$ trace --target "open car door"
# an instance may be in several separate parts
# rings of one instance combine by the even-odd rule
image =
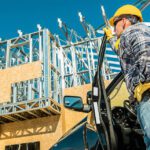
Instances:
[[[97,71],[93,81],[92,88],[92,99],[93,103],[92,107],[94,111],[96,127],[99,134],[99,138],[101,139],[104,138],[104,142],[102,143],[103,147],[104,150],[116,150],[117,148],[117,142],[113,125],[112,120],[111,110],[110,106],[106,92],[104,85],[103,76],[102,78],[101,70],[104,57],[106,45],[106,35],[104,34],[101,45],[99,53],[99,57]],[[105,110],[106,112],[105,119],[102,115],[102,114],[101,110]]]

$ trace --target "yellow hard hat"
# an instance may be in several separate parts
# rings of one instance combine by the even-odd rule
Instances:
[[[123,5],[125,6],[120,7],[115,13],[113,17],[109,20],[111,26],[114,26],[114,20],[115,18],[120,16],[123,15],[134,15],[138,17],[140,22],[144,21],[143,20],[141,11],[139,9],[132,5]]]

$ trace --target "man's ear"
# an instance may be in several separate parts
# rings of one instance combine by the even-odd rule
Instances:
[[[123,24],[123,29],[127,29],[126,28],[131,25],[131,23],[128,19],[124,18],[122,19],[123,21],[122,20]]]
[[[126,18],[122,18],[122,25],[123,31],[126,27],[126,20],[127,22]]]

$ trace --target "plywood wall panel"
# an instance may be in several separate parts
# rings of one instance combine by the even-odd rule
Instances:
[[[37,62],[34,62],[17,66],[9,68],[2,70],[0,70],[0,103],[8,102],[10,101],[11,91],[11,84],[14,83],[20,82],[23,81],[30,80],[36,78],[38,78],[42,76],[42,66],[40,61],[35,61]]]
[[[55,143],[60,139],[62,135],[63,135],[85,117],[88,116],[88,120],[92,121],[93,118],[91,113],[87,114],[87,113],[78,112],[73,110],[67,109],[62,106],[61,111],[61,115],[52,116],[48,117],[41,118],[17,122],[0,125],[0,150],[5,150],[5,146],[8,145],[12,145],[22,143],[27,143],[39,141],[40,143],[40,150],[47,150]],[[91,84],[87,85],[81,86],[65,89],[65,92],[64,90],[65,95],[72,95],[81,96],[85,104],[86,100],[86,95],[87,91],[91,90]],[[123,100],[128,97],[128,92],[127,92],[125,84],[123,84],[117,96],[113,99],[112,100],[112,105],[121,105]],[[110,81],[106,82],[107,85]]]
[[[0,125],[0,150],[5,150],[5,146],[10,145],[12,145],[24,143],[36,142],[39,141],[40,143],[40,150],[48,150],[62,135],[62,121],[61,116],[57,115],[57,116],[44,117],[42,118],[34,119],[23,121],[5,124],[4,125]]]

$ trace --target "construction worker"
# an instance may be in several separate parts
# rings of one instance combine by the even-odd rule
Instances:
[[[138,102],[137,106],[136,107],[137,117],[138,119],[144,134],[144,141],[148,150],[150,150],[150,28],[142,23],[143,20],[142,15],[139,9],[134,6],[130,5],[124,5],[118,9],[114,15],[109,21],[110,21],[110,25],[114,27],[115,36],[113,36],[111,29],[107,27],[103,29],[107,36],[107,40],[109,41],[112,48],[116,50],[117,54],[119,55],[122,71],[123,72],[127,88],[130,94],[130,96],[135,98]]]

